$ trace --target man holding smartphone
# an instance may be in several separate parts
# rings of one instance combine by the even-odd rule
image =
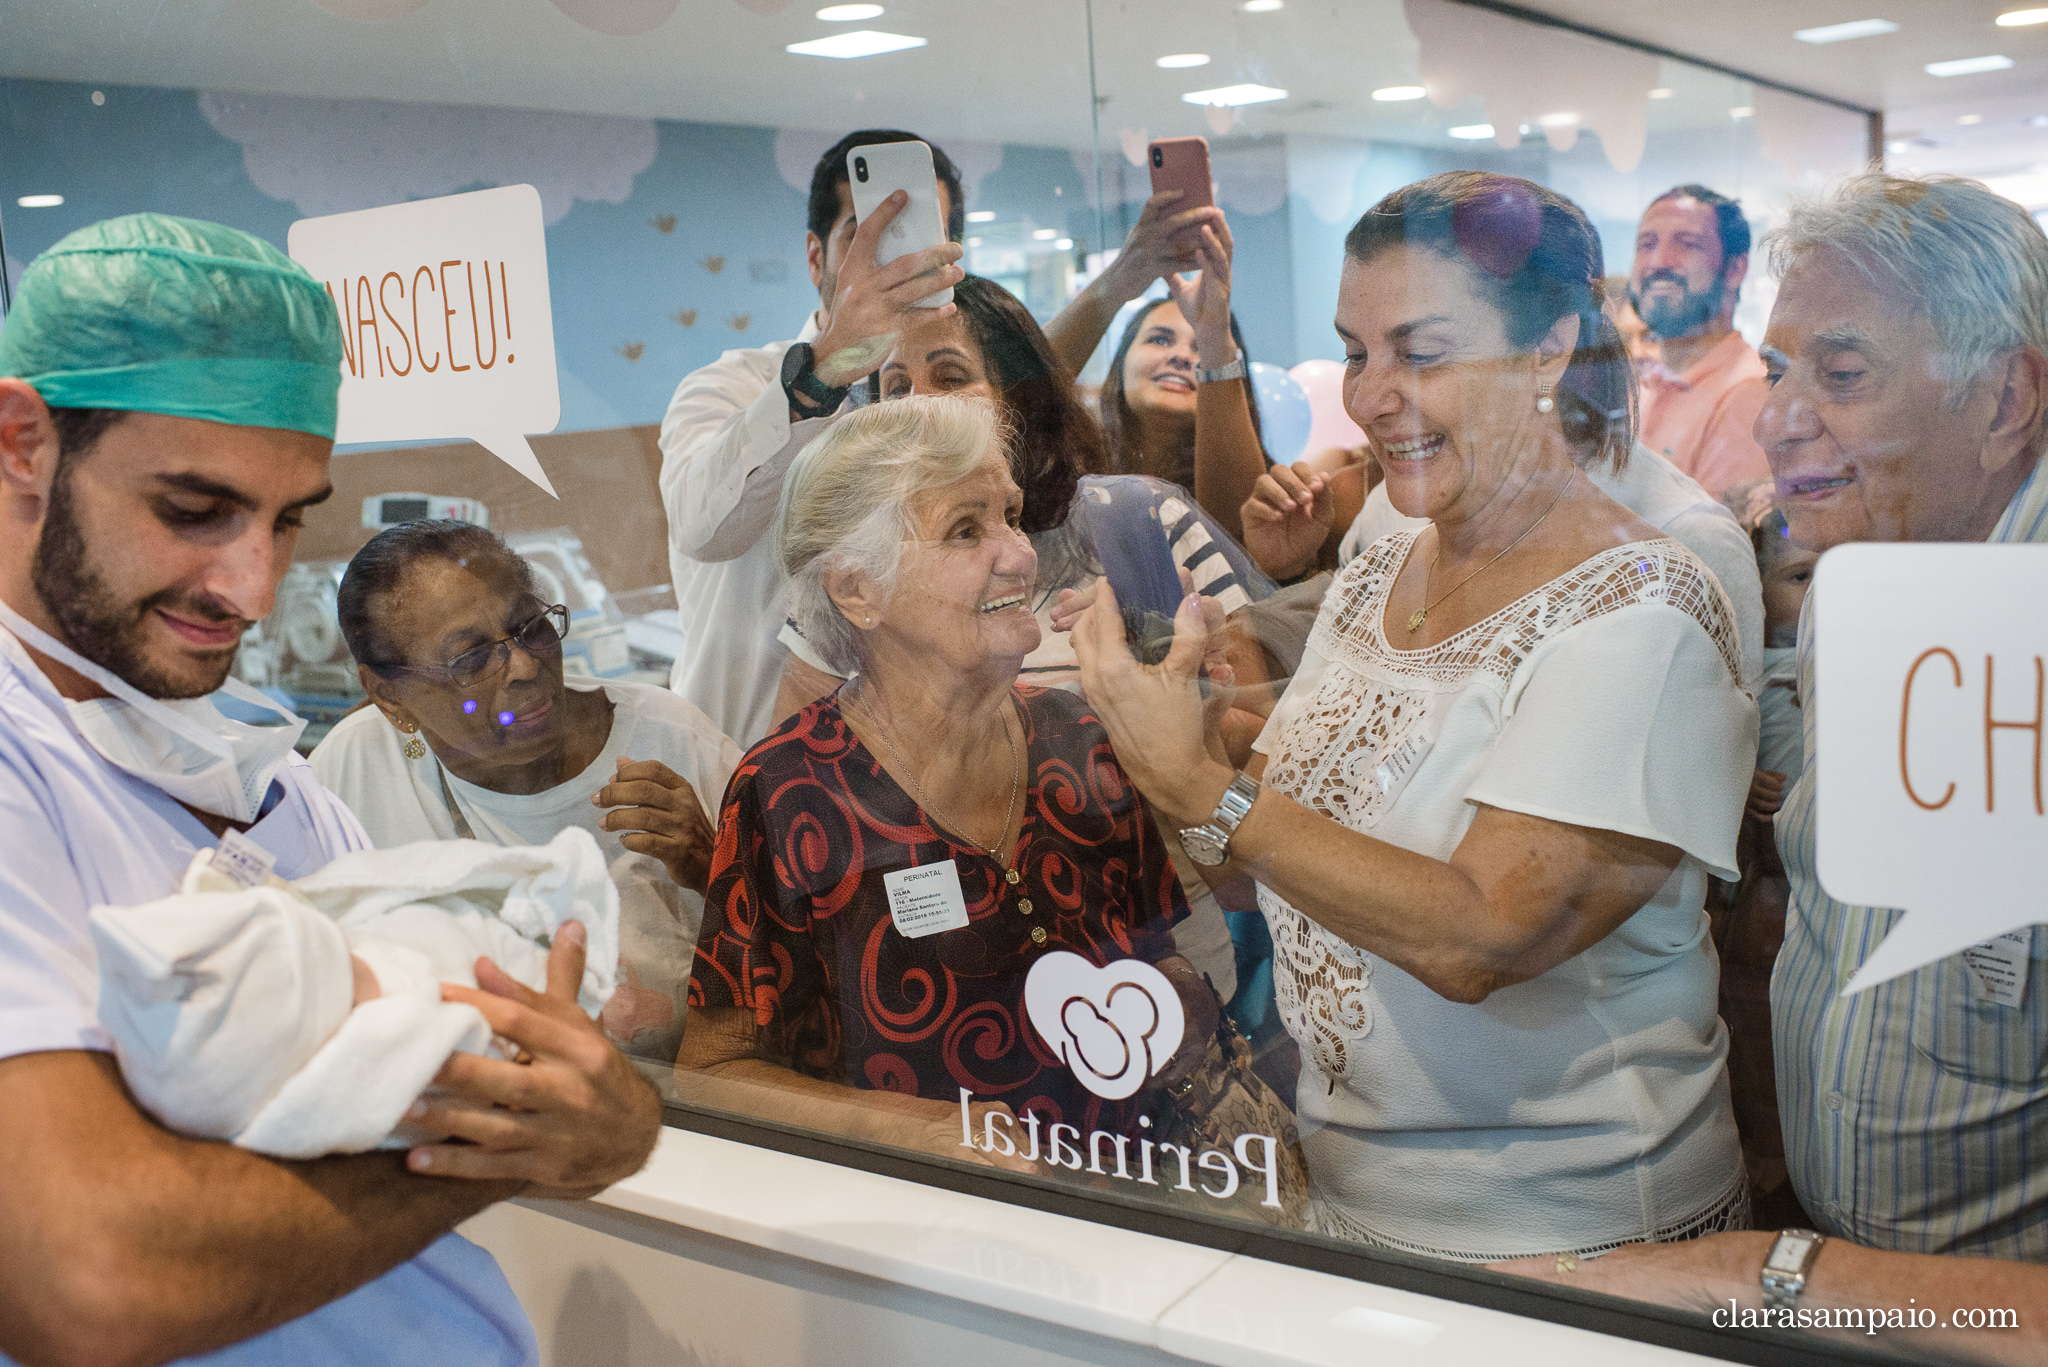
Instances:
[[[931,148],[939,206],[950,241],[877,265],[882,234],[908,204],[900,191],[857,226],[846,162],[854,147],[920,140],[905,131],[868,129],[850,133],[823,154],[812,174],[805,254],[821,303],[793,341],[730,351],[682,380],[661,425],[661,488],[670,528],[670,560],[688,650],[676,663],[670,685],[709,715],[743,750],[770,731],[778,682],[791,652],[778,638],[784,619],[777,601],[784,577],[769,533],[785,475],[795,456],[840,410],[851,387],[879,368],[898,334],[917,323],[952,315],[954,304],[919,309],[918,301],[963,280],[961,237],[965,213],[958,170],[939,148]]]

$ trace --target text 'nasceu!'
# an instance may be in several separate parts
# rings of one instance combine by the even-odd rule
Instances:
[[[434,374],[446,365],[449,371],[490,370],[500,361],[501,324],[505,365],[514,362],[511,298],[505,263],[457,259],[419,265],[408,273],[388,270],[374,282],[368,274],[324,283],[341,319],[347,372],[362,379]],[[467,313],[471,347],[458,351],[461,332],[454,319]],[[482,343],[489,337],[488,355]]]

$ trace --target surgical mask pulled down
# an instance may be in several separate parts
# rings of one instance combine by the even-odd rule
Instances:
[[[278,719],[258,725],[225,716],[208,697],[178,700],[154,699],[22,618],[5,603],[0,603],[0,624],[21,641],[105,688],[111,697],[64,704],[80,735],[110,764],[160,789],[187,806],[245,824],[255,822],[274,778],[307,724],[246,684],[230,678],[219,692]]]

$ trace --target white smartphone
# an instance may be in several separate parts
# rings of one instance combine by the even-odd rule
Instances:
[[[854,147],[846,154],[849,183],[857,224],[866,220],[887,196],[900,189],[906,192],[910,201],[884,232],[877,251],[878,264],[885,264],[904,255],[946,243],[945,217],[940,211],[931,147],[922,141],[906,141]],[[918,301],[917,307],[935,308],[953,301],[953,288],[948,286]]]

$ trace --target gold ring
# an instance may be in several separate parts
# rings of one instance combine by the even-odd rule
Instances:
[[[1576,1271],[1580,1263],[1580,1259],[1575,1253],[1563,1252],[1556,1256],[1556,1270],[1561,1274],[1569,1274]]]

